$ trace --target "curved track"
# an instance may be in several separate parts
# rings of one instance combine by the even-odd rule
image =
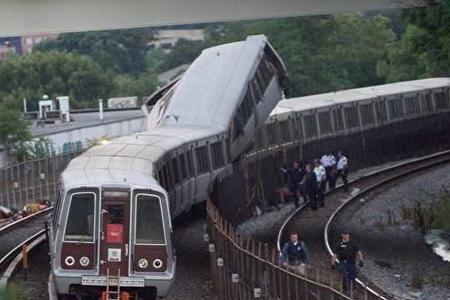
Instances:
[[[45,223],[47,219],[47,213],[54,208],[50,207],[48,208],[11,223],[0,229],[0,267],[15,253],[25,244],[30,242],[45,233]]]
[[[351,194],[344,193],[341,185],[326,194],[326,207],[315,211],[309,210],[306,205],[303,205],[288,217],[278,232],[277,246],[280,250],[281,243],[285,241],[287,233],[294,230],[299,231],[302,239],[306,240],[312,254],[315,267],[321,272],[329,273],[331,249],[330,244],[330,232],[335,221],[338,216],[349,204],[359,200],[370,192],[386,184],[391,183],[413,173],[421,171],[446,163],[450,162],[450,151],[445,151],[416,159],[367,174],[354,180],[350,181],[350,186]],[[355,297],[358,294],[365,299],[388,299],[389,295],[374,288],[369,288],[363,281],[358,280],[359,285],[355,290]],[[366,288],[365,290],[360,287]]]

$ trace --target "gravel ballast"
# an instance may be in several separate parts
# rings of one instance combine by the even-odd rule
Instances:
[[[442,188],[450,189],[450,166],[446,165],[406,179],[397,185],[391,185],[384,191],[359,202],[359,208],[353,208],[345,212],[338,218],[340,226],[344,225],[350,228],[353,240],[359,245],[366,257],[366,265],[361,271],[362,275],[387,292],[397,295],[406,299],[425,299],[446,300],[450,299],[450,272],[449,263],[444,261],[432,251],[431,247],[425,243],[424,236],[412,226],[410,220],[403,220],[403,213],[406,207],[410,209],[416,206],[418,200],[424,208],[437,198]],[[423,279],[423,289],[413,289],[413,277]]]

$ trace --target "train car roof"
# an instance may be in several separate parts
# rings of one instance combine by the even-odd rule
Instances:
[[[268,42],[264,34],[255,36],[250,36],[244,41],[235,42],[206,49],[201,54],[192,64],[182,77],[167,104],[167,108],[161,119],[161,124],[194,125],[212,125],[227,128],[230,120],[240,100],[245,92],[248,81],[256,68],[263,51]]]
[[[281,115],[293,111],[302,111],[324,107],[334,105],[343,104],[356,101],[361,101],[366,100],[403,93],[412,93],[428,89],[450,86],[450,78],[430,78],[428,79],[414,80],[368,87],[345,90],[334,92],[288,99],[280,101],[271,113],[270,116]]]
[[[160,159],[167,151],[181,146],[193,140],[198,140],[219,134],[223,131],[216,127],[196,127],[190,126],[186,127],[168,126],[114,139],[109,144],[96,146],[88,150],[72,160],[62,174],[63,181],[66,188],[83,185],[96,186],[107,184],[127,184],[140,187],[144,187],[156,184],[153,174],[153,163]]]

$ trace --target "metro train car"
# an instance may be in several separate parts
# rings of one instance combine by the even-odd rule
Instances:
[[[353,151],[352,159],[360,153],[371,151],[370,157],[376,157],[384,151],[391,156],[393,151],[387,147],[400,147],[412,142],[411,149],[419,148],[414,143],[427,143],[433,136],[440,138],[447,136],[444,132],[450,125],[448,115],[450,111],[450,78],[430,78],[340,91],[336,92],[288,99],[280,101],[267,119],[263,128],[258,132],[255,147],[250,151],[249,156],[256,154],[262,149],[270,150],[266,153],[272,153],[282,146],[295,146],[301,149],[297,154],[302,154],[304,158],[312,158],[317,148],[322,151],[328,148],[337,150],[343,147]],[[386,147],[377,147],[375,143],[383,143]],[[404,134],[406,139],[400,141]],[[393,141],[389,146],[389,139]]]
[[[158,102],[149,114],[149,127],[147,131],[115,139],[108,144],[94,147],[72,160],[62,174],[60,196],[56,204],[52,226],[51,252],[52,276],[57,292],[61,298],[70,297],[97,299],[151,299],[167,295],[174,280],[176,265],[176,257],[173,247],[171,219],[190,209],[192,205],[206,201],[208,196],[207,189],[218,173],[230,168],[233,161],[251,145],[254,132],[263,125],[270,112],[283,95],[287,78],[286,70],[282,61],[264,36],[252,36],[243,41],[217,46],[204,50],[180,79],[169,84],[151,96],[148,103]]]

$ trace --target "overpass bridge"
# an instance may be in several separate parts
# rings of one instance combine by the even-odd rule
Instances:
[[[0,0],[0,36],[14,36],[28,34],[89,31],[96,30],[117,29],[158,26],[230,21],[297,16],[331,14],[342,12],[414,7],[424,5],[430,0],[322,0],[318,1],[304,0],[163,0],[38,0]]]

